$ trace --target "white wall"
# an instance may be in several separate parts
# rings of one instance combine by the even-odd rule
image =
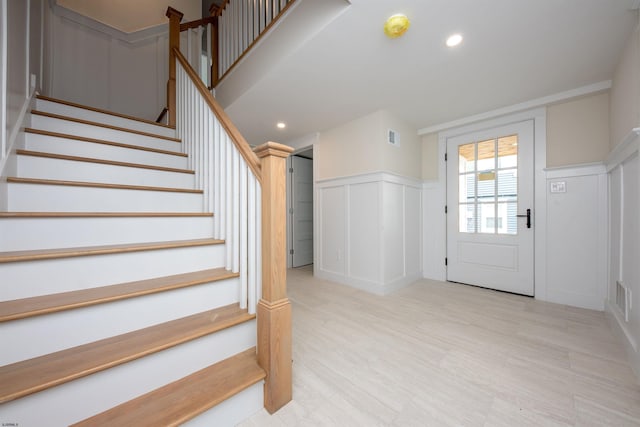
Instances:
[[[421,141],[415,129],[386,110],[381,110],[329,130],[321,132],[314,138],[315,210],[314,224],[315,258],[314,272],[317,276],[379,294],[386,294],[422,277],[422,236],[421,229],[422,195],[420,178],[422,173]],[[399,135],[399,144],[392,145],[387,142],[387,133],[390,128]]]
[[[640,15],[639,22],[634,31],[627,41],[614,74],[610,103],[611,141],[612,150],[607,159],[606,163],[609,174],[609,187],[610,191],[609,204],[609,271],[606,309],[615,328],[623,338],[634,370],[640,376],[640,232],[638,224],[640,216],[640,175],[638,161],[640,146]],[[616,303],[616,281],[621,281],[623,285],[631,290],[632,304],[628,320],[621,315]]]
[[[546,170],[546,193],[547,201],[546,218],[547,228],[545,257],[546,265],[546,301],[599,310],[603,310],[606,292],[607,252],[607,179],[605,166],[601,164],[596,164],[555,168]],[[551,183],[564,183],[566,192],[558,193],[551,192]]]
[[[40,81],[41,59],[43,53],[41,47],[41,35],[42,27],[40,18],[44,0],[32,0],[26,1],[10,0],[2,3],[0,10],[0,124],[2,130],[0,138],[0,210],[5,210],[7,205],[6,194],[6,181],[4,177],[15,172],[15,157],[10,155],[20,143],[22,135],[19,131],[25,120],[28,120],[28,111],[34,91]],[[31,80],[31,73],[34,77],[33,86]]]
[[[314,273],[319,277],[348,285],[380,295],[387,294],[422,277],[421,264],[421,186],[419,181],[385,172],[377,172],[348,177],[322,180],[316,183],[316,256]]]
[[[46,58],[47,81],[44,85],[46,95],[90,106],[114,111],[154,121],[166,103],[166,85],[168,77],[168,43],[167,38],[168,24],[134,33],[124,33],[59,6],[46,7],[47,33],[45,39],[47,53]]]
[[[609,229],[609,270],[607,300],[606,308],[614,325],[624,338],[627,350],[636,374],[640,377],[640,227],[638,223],[640,216],[640,168],[639,163],[640,141],[640,127],[612,151],[607,163],[610,190],[609,207],[610,224]],[[624,315],[616,303],[616,285],[618,281],[631,291],[631,301],[628,319]]]

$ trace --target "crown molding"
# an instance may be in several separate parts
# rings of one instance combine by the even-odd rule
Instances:
[[[475,115],[423,128],[418,130],[418,135],[424,135],[462,126],[465,125],[519,112],[569,100],[575,98],[608,90],[612,87],[612,81],[608,80],[543,97],[517,104]]]
[[[128,33],[94,19],[81,14],[58,4],[56,0],[49,0],[50,8],[55,15],[107,35],[112,38],[122,41],[129,44],[136,44],[141,43],[159,36],[168,34],[168,23],[154,26],[133,32]]]

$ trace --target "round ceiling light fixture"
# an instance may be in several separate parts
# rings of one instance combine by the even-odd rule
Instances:
[[[446,41],[446,45],[449,47],[453,47],[457,46],[462,42],[463,38],[461,34],[454,34],[449,37],[448,37]]]
[[[408,29],[410,25],[410,22],[407,16],[403,14],[395,14],[387,19],[384,25],[384,31],[387,36],[392,39],[397,38],[403,35]]]
[[[284,129],[286,128],[286,124],[283,122],[278,122],[276,125],[277,128],[280,129]]]

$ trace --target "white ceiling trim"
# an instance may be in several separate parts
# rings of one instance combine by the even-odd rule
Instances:
[[[119,40],[132,44],[139,43],[158,36],[168,34],[168,23],[158,25],[129,33],[122,31],[102,22],[86,16],[65,7],[57,4],[57,0],[50,0],[50,6],[55,15],[56,15],[97,31]]]
[[[608,80],[597,83],[562,92],[494,110],[479,114],[423,128],[418,130],[418,135],[425,135],[473,123],[523,111],[569,100],[575,98],[607,90],[612,87],[612,81]]]

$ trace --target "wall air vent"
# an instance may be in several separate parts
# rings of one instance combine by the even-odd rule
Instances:
[[[387,142],[391,145],[395,146],[399,146],[400,144],[400,136],[398,132],[394,130],[390,129],[388,129],[387,134]]]
[[[629,318],[629,311],[631,308],[631,290],[623,285],[622,281],[616,281],[616,291],[615,295],[616,299],[616,306],[618,307],[626,322],[628,322]]]

